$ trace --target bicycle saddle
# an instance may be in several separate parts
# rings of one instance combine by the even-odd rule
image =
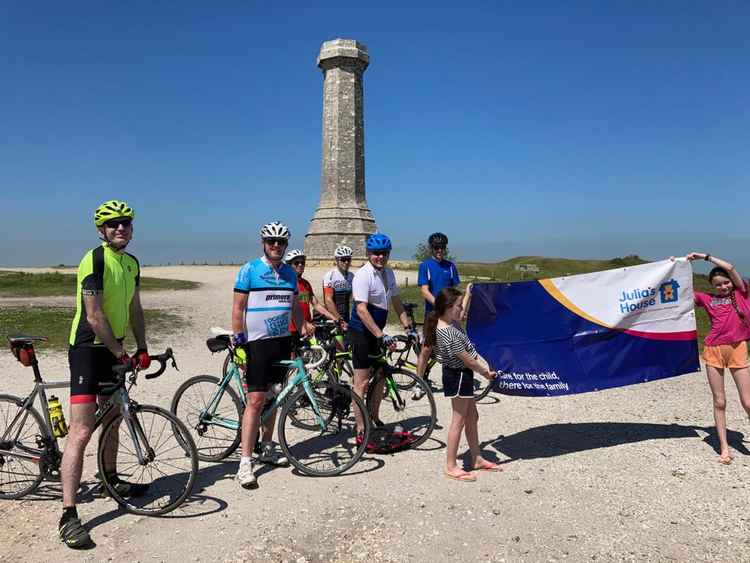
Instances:
[[[42,336],[34,336],[18,334],[19,335],[8,335],[7,339],[11,345],[31,344],[35,341],[47,341],[49,338]]]

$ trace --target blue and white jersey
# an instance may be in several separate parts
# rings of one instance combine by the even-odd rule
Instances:
[[[248,341],[286,336],[290,335],[289,328],[291,311],[294,297],[297,293],[297,276],[291,266],[282,263],[277,270],[269,263],[264,256],[245,264],[238,273],[233,291],[248,294],[248,299],[245,315],[245,328]]]

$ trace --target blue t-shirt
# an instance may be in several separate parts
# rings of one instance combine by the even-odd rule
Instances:
[[[291,266],[282,263],[276,271],[264,256],[244,265],[238,273],[233,291],[248,294],[248,299],[245,316],[246,334],[249,341],[275,337],[288,336],[291,311],[294,296],[298,293],[296,273]]]
[[[446,260],[438,261],[431,257],[421,263],[419,267],[417,286],[427,285],[430,292],[435,298],[443,288],[456,286],[460,284],[459,276],[455,265],[450,261]],[[434,306],[425,300],[425,313],[432,311]]]

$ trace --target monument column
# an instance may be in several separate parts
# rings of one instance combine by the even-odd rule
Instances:
[[[364,129],[363,106],[363,74],[369,63],[369,56],[365,46],[353,40],[337,39],[323,43],[316,63],[324,75],[324,92],[321,172],[321,193],[319,205],[310,223],[309,230],[305,238],[305,253],[309,259],[332,259],[335,247],[343,243],[353,248],[355,257],[365,258],[365,238],[377,229],[373,216],[367,205],[365,194]]]

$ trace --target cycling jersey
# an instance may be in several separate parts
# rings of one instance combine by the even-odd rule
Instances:
[[[334,268],[325,274],[323,281],[323,287],[324,295],[332,295],[337,310],[340,316],[347,322],[349,321],[349,312],[352,290],[352,282],[355,275],[347,271],[345,276],[338,268]]]
[[[434,257],[430,257],[421,263],[419,267],[417,285],[419,286],[428,285],[428,289],[435,299],[443,288],[458,286],[460,281],[456,267],[451,261],[445,260],[437,261]],[[433,305],[425,300],[425,313],[432,311]]]
[[[248,299],[245,315],[245,328],[247,337],[249,341],[261,339],[288,336],[292,304],[297,291],[297,276],[291,266],[282,263],[276,270],[264,256],[244,265],[238,273],[234,288],[235,292],[248,294]]]
[[[102,294],[102,309],[116,339],[121,340],[125,337],[129,324],[130,304],[140,281],[140,268],[137,259],[128,253],[115,251],[105,244],[86,252],[79,265],[77,276],[78,289],[76,298],[77,308],[70,332],[69,341],[70,346],[91,345],[103,345],[88,322],[83,295]]]
[[[376,269],[369,261],[354,275],[352,283],[352,296],[354,301],[349,328],[363,333],[367,330],[358,315],[356,308],[358,302],[366,303],[368,311],[379,328],[384,328],[386,324],[389,304],[392,297],[399,295],[394,272],[389,268],[385,268],[381,271]]]
[[[304,278],[298,277],[297,281],[298,295],[298,300],[299,306],[305,321],[311,321],[312,317],[311,311],[313,292],[311,284],[306,280]],[[294,319],[290,319],[290,331],[293,333],[297,332],[297,328],[294,323]]]

